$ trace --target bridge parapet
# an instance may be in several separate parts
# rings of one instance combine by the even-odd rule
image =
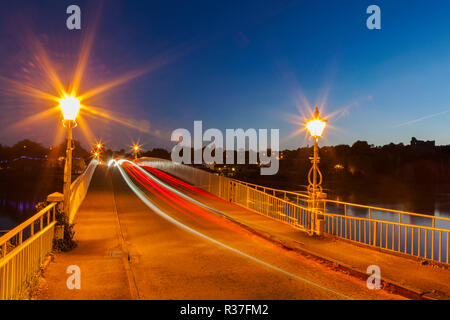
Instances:
[[[29,283],[34,275],[38,272],[40,267],[48,253],[52,250],[54,231],[56,222],[55,218],[56,202],[49,204],[49,205],[28,220],[11,230],[0,238],[0,300],[19,298],[23,290]]]

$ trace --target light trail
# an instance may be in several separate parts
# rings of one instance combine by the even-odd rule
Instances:
[[[198,223],[206,226],[206,224],[194,216],[188,213],[186,209],[190,209],[190,210],[198,215],[200,215],[195,209],[193,205],[180,198],[176,198],[176,196],[170,193],[154,183],[149,186],[149,182],[140,172],[136,172],[134,168],[129,167],[125,167],[126,171],[138,182],[146,189],[161,200],[174,209],[182,214],[186,215]]]
[[[142,171],[147,174],[144,170],[129,160],[120,160],[116,161],[118,169],[124,180],[130,188],[138,197],[142,201],[152,210],[164,219],[181,228],[197,236],[217,245],[253,261],[266,267],[286,275],[292,278],[296,279],[345,299],[352,299],[351,297],[323,286],[292,273],[284,270],[236,249],[214,239],[187,226],[164,212],[151,201],[132,181],[127,175],[125,171],[121,166],[123,162],[130,163],[138,168]],[[198,203],[198,201],[191,199],[194,201]],[[154,179],[159,181],[158,179],[154,178]],[[172,189],[169,185],[170,190]],[[177,194],[179,193],[176,189]]]
[[[190,192],[198,193],[215,200],[222,200],[222,199],[211,194],[199,188],[189,184],[179,179],[177,179],[170,175],[160,170],[155,168],[148,165],[142,165],[140,166],[144,168],[149,171],[150,171],[150,173],[158,177],[167,181],[167,180],[183,189],[187,191],[192,191]]]
[[[168,199],[179,204],[181,210],[179,210],[182,214],[191,216],[186,212],[189,210],[195,214],[203,219],[227,229],[228,230],[241,235],[247,235],[247,232],[236,224],[235,223],[231,224],[225,222],[224,218],[228,218],[215,214],[211,215],[211,211],[209,209],[203,208],[166,189],[158,183],[149,178],[145,175],[139,170],[135,167],[132,167],[128,164],[123,165],[126,169],[129,168],[136,174],[140,177],[138,181],[144,188],[148,189],[149,184],[160,193],[165,197],[165,202]],[[200,224],[207,226],[203,220]],[[158,194],[159,198],[161,196]]]
[[[216,213],[230,220],[238,223],[236,220],[222,212],[205,204],[194,199],[188,196],[169,185],[162,181],[158,179],[142,168],[136,164],[130,161],[126,160],[119,160],[123,162],[126,161],[131,164],[135,166],[137,168],[148,177],[166,188],[182,197],[191,202],[192,202],[197,205],[207,209]]]

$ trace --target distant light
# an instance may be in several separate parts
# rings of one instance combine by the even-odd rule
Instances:
[[[74,121],[76,118],[80,108],[81,107],[79,99],[76,98],[72,96],[68,97],[66,97],[62,99],[60,99],[60,107],[62,111],[65,120],[70,120]]]

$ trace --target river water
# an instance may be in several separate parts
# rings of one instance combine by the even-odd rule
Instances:
[[[62,180],[60,176],[53,174],[36,178],[31,175],[28,177],[21,174],[19,175],[5,175],[0,178],[0,231],[11,229],[25,221],[37,212],[36,205],[40,202],[45,200],[47,195],[56,191],[62,192]]]
[[[417,186],[401,184],[393,185],[380,184],[378,185],[365,185],[349,187],[341,186],[326,190],[325,191],[330,199],[365,205],[429,215],[430,216],[450,218],[450,185],[439,185]]]
[[[24,199],[8,199],[2,198],[0,201],[0,230],[8,230],[13,228],[30,217],[36,212],[35,208],[37,201],[30,200]]]

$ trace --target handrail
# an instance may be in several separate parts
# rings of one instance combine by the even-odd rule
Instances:
[[[252,189],[255,191],[262,194],[266,195],[270,198],[274,198],[287,204],[292,205],[301,209],[308,209],[308,208],[292,202],[278,197],[265,192],[257,189]],[[232,178],[232,182],[238,183],[241,181],[233,179]]]
[[[308,198],[310,197],[306,194],[305,194],[298,192],[290,191],[268,187],[263,186],[247,182],[235,179],[230,179],[230,180],[249,186],[253,186],[256,188],[263,188],[264,190],[268,190],[276,192],[280,192],[286,194],[292,194],[296,196],[300,196],[304,198]]]

